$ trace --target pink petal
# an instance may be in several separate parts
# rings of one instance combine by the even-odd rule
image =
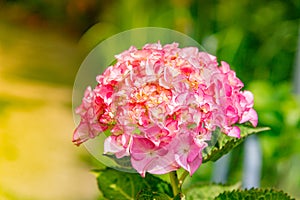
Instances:
[[[169,170],[173,170],[178,168],[178,166],[173,165],[173,161],[172,156],[170,156],[169,152],[166,148],[156,147],[150,140],[143,138],[134,138],[132,144],[132,146],[130,150],[131,154],[131,162],[133,167],[143,176],[144,176],[147,171],[151,173],[161,174],[169,172]]]
[[[113,153],[115,154],[117,158],[120,158],[125,156],[129,156],[129,146],[131,138],[130,137],[123,134],[124,135],[115,136],[113,135],[106,138],[104,142],[104,154]]]
[[[240,121],[240,123],[243,123],[247,121],[250,121],[253,126],[256,127],[258,123],[258,117],[257,113],[254,109],[250,108],[249,110],[244,112]]]
[[[198,155],[193,161],[189,163],[189,170],[188,170],[191,176],[193,175],[195,171],[199,168],[202,163],[202,158],[201,154],[198,154]]]
[[[89,138],[89,128],[87,123],[80,123],[78,127],[75,130],[73,135],[73,139],[72,142],[78,146],[82,143],[88,140]]]
[[[236,126],[232,127],[231,127],[224,129],[226,130],[225,133],[229,136],[233,137],[240,138],[240,128]]]

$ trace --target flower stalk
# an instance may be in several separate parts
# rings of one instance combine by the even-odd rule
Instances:
[[[182,186],[185,179],[189,173],[188,171],[184,170],[184,171],[180,177],[179,180],[179,188],[181,189]]]
[[[179,186],[181,186],[178,179],[177,172],[175,171],[171,171],[169,174],[171,186],[172,186],[173,193],[174,197],[179,193],[181,192],[181,187]]]

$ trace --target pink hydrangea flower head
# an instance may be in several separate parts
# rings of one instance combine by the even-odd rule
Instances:
[[[227,63],[222,61],[220,66],[215,57],[205,52],[200,52],[194,47],[179,48],[177,42],[163,46],[159,43],[147,44],[141,49],[132,47],[116,56],[116,63],[108,67],[102,75],[98,75],[96,79],[99,84],[93,89],[87,88],[81,104],[75,112],[81,116],[81,121],[74,133],[73,142],[78,145],[91,138],[95,137],[102,132],[109,131],[111,135],[106,138],[104,145],[104,153],[113,154],[118,158],[130,155],[132,167],[144,177],[146,172],[156,174],[162,174],[176,170],[181,167],[188,171],[192,175],[202,163],[202,151],[207,145],[212,133],[218,128],[225,134],[234,137],[240,137],[240,129],[234,124],[250,122],[253,126],[257,126],[257,115],[253,107],[253,94],[248,91],[241,91],[243,84]]]

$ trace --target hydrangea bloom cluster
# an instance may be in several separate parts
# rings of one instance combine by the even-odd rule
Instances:
[[[204,52],[200,52],[194,47],[179,48],[177,43],[169,44],[163,46],[159,43],[147,44],[140,50],[133,47],[116,56],[116,63],[108,68],[102,75],[97,76],[98,85],[93,89],[87,88],[81,105],[75,110],[81,117],[81,121],[74,133],[73,142],[78,145],[104,131],[108,131],[112,134],[106,138],[104,145],[104,153],[114,155],[118,158],[130,156],[132,166],[144,177],[146,172],[157,174],[164,174],[182,167],[192,175],[202,162],[202,150],[207,146],[206,142],[211,139],[212,132],[218,128],[224,133],[233,137],[240,137],[240,129],[234,124],[249,121],[253,126],[257,126],[257,114],[253,108],[253,94],[248,91],[241,91],[243,84],[236,76],[227,63],[222,61],[220,66],[214,56]]]

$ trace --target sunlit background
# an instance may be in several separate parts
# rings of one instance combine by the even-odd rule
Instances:
[[[263,152],[262,187],[273,187],[285,190],[295,197],[300,199],[300,102],[296,94],[300,89],[300,68],[297,64],[298,36],[300,20],[300,0],[292,0],[255,1],[249,0],[214,0],[210,1],[180,0],[161,1],[157,0],[117,0],[113,1],[79,0],[63,0],[59,1],[43,0],[0,0],[0,199],[9,200],[20,199],[25,200],[76,199],[81,200],[96,199],[99,195],[94,175],[89,171],[99,166],[82,147],[75,147],[71,142],[74,125],[72,114],[72,89],[77,70],[86,55],[96,44],[112,35],[131,28],[150,26],[165,27],[185,33],[199,42],[210,53],[217,55],[218,59],[227,61],[245,84],[246,89],[251,90],[255,96],[255,107],[259,115],[259,126],[269,126],[272,130],[258,135]],[[241,180],[243,150],[242,146],[233,152],[228,182],[235,183]],[[212,164],[202,165],[189,184],[200,180],[209,181],[212,175]]]

